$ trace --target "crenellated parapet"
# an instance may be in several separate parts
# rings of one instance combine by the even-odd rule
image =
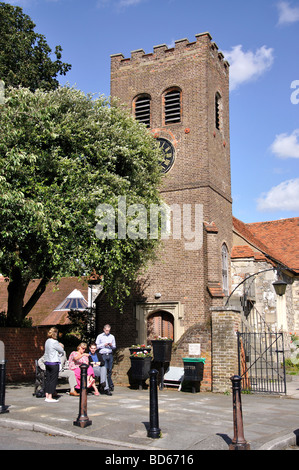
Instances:
[[[131,57],[126,59],[122,53],[112,54],[111,57],[111,69],[114,70],[127,65],[136,64],[136,62],[146,63],[152,61],[160,60],[164,58],[175,59],[177,55],[185,52],[193,54],[196,53],[201,54],[205,49],[209,48],[213,57],[217,58],[222,65],[226,68],[229,67],[229,63],[225,59],[223,53],[218,51],[218,47],[216,43],[212,42],[212,38],[209,32],[206,32],[195,35],[197,41],[190,42],[187,38],[176,40],[174,43],[174,47],[169,47],[165,44],[161,44],[153,47],[153,52],[147,53],[142,49],[131,51]]]

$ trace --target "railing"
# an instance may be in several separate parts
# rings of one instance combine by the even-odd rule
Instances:
[[[273,331],[271,327],[265,320],[262,315],[251,302],[250,308],[245,309],[241,312],[242,322],[241,332],[238,332],[239,364],[239,374],[242,378],[242,389],[247,391],[256,392],[273,393],[286,394],[286,388],[284,350],[284,342],[283,333],[277,333]]]

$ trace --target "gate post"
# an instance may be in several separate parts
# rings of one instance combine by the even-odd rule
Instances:
[[[230,378],[234,375],[238,373],[239,364],[238,343],[238,331],[240,330],[241,320],[240,309],[230,306],[226,307],[213,307],[210,309],[212,316],[212,392],[227,392],[231,387],[231,383]]]

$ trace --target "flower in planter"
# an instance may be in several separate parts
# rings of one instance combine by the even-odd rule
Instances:
[[[146,344],[139,345],[141,344],[136,344],[138,345],[133,345],[129,348],[132,349],[130,348],[134,349],[132,348],[136,349],[139,348],[137,349],[142,349],[149,348],[149,346],[144,345]]]
[[[168,337],[157,336],[156,335],[155,340],[166,340],[173,341],[173,339]]]
[[[129,356],[132,358],[139,358],[152,357],[152,355],[146,350],[142,350],[134,352]]]

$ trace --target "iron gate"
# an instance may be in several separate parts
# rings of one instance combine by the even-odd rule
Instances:
[[[284,355],[284,344],[283,333],[261,332],[262,333],[252,332],[238,332],[239,366],[239,375],[242,379],[242,390],[256,392],[286,394],[285,360]]]

